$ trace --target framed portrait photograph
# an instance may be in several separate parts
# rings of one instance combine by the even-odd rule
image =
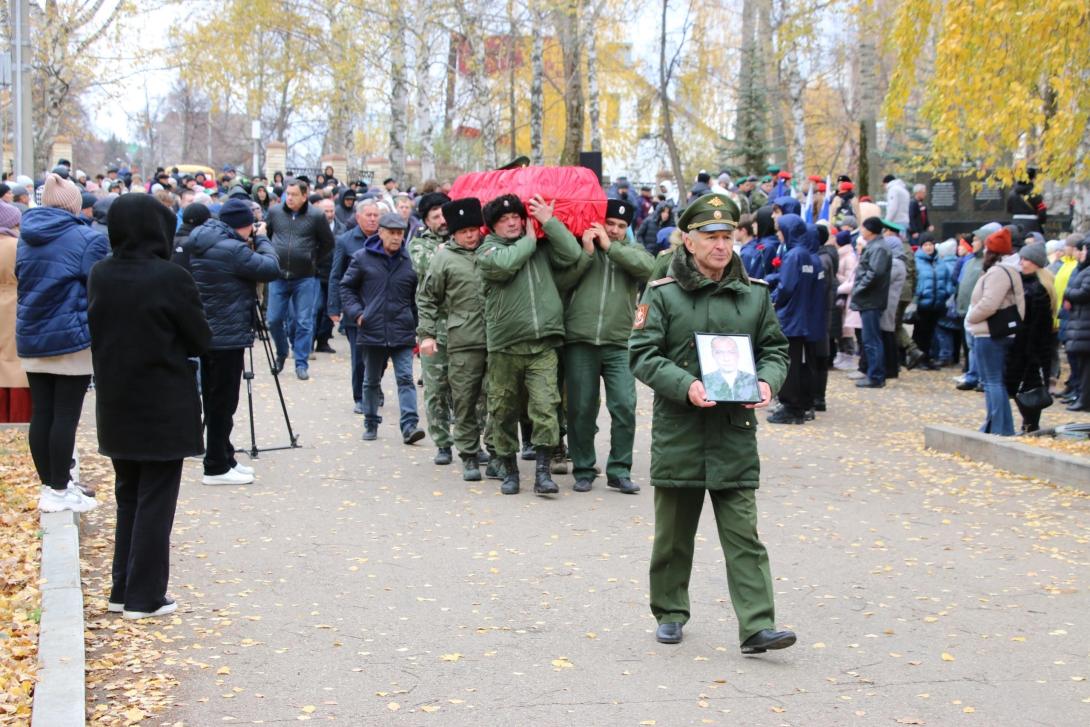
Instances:
[[[698,332],[694,334],[700,367],[701,377],[706,392],[705,397],[711,401],[730,403],[756,403],[761,401],[751,338],[745,334],[722,334]]]

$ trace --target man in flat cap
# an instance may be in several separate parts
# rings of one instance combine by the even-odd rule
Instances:
[[[481,441],[483,435],[489,441],[484,429],[484,414],[487,362],[483,283],[476,269],[483,222],[480,201],[474,197],[445,202],[439,210],[451,235],[451,241],[443,245],[432,258],[425,277],[417,292],[419,319],[417,331],[423,365],[445,350],[446,368],[454,417],[453,441],[463,462],[463,480],[480,481]],[[440,344],[441,334],[446,342]]]
[[[670,276],[650,283],[638,308],[629,342],[630,360],[635,376],[654,390],[650,483],[655,487],[655,531],[650,568],[650,607],[659,624],[655,637],[661,643],[679,643],[691,610],[688,593],[697,527],[705,498],[711,498],[726,566],[730,597],[738,620],[738,635],[744,655],[789,647],[797,640],[793,632],[775,630],[772,580],[767,552],[757,533],[756,490],[759,484],[760,464],[757,446],[755,409],[766,407],[786,376],[788,349],[766,286],[747,277],[740,257],[733,254],[731,233],[738,220],[737,206],[726,195],[708,194],[691,203],[678,222],[685,240],[671,261]],[[754,405],[711,401],[703,385],[694,334],[698,332],[725,335],[749,335],[752,342],[760,400]]]
[[[400,411],[400,428],[404,444],[414,444],[426,436],[418,426],[416,391],[413,374],[413,351],[416,341],[417,312],[416,301],[417,277],[403,243],[407,224],[399,214],[387,212],[380,217],[378,235],[368,239],[364,247],[355,253],[341,282],[342,312],[359,327],[355,342],[360,347],[364,370],[363,379],[364,441],[376,440],[378,427],[382,420],[378,413],[382,375],[388,361],[393,361]]]
[[[566,294],[565,321],[564,376],[567,398],[568,443],[573,465],[575,492],[589,492],[596,475],[594,442],[603,381],[607,408],[611,419],[609,456],[606,467],[607,484],[628,495],[640,490],[631,478],[636,399],[635,382],[629,365],[627,348],[639,285],[649,279],[655,260],[641,245],[627,236],[635,211],[633,205],[618,199],[608,199],[604,225],[596,222],[582,236],[583,253],[573,268],[557,273],[557,284]]]
[[[452,408],[451,393],[448,377],[446,318],[444,311],[437,320],[436,339],[436,350],[433,355],[420,357],[424,387],[424,402],[428,423],[428,432],[438,450],[433,462],[438,465],[449,465],[452,460],[451,412]],[[418,217],[424,222],[408,244],[409,254],[418,279],[418,293],[428,273],[430,264],[441,246],[447,243],[450,235],[442,208],[451,199],[440,191],[422,195],[417,206]]]

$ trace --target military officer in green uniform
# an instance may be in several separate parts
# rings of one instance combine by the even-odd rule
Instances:
[[[607,484],[626,494],[634,494],[640,489],[631,479],[636,399],[635,382],[629,365],[627,347],[639,286],[649,279],[655,261],[642,245],[629,238],[627,232],[636,210],[626,200],[609,199],[604,224],[594,224],[582,237],[583,251],[574,267],[557,273],[557,284],[566,294],[565,320],[564,375],[567,398],[567,432],[576,492],[589,492],[596,474],[595,438],[602,382],[605,387],[606,406],[611,418],[609,455],[606,465]]]
[[[447,367],[454,414],[454,443],[463,462],[463,480],[480,481],[481,437],[485,434],[481,406],[485,398],[487,355],[482,282],[476,270],[477,253],[481,240],[480,228],[483,224],[480,200],[473,198],[464,198],[443,204],[441,211],[453,240],[442,247],[432,259],[425,282],[418,288],[417,301],[419,320],[417,331],[422,359],[427,360],[439,352],[438,334],[445,314]]]
[[[451,424],[452,396],[448,376],[447,335],[445,314],[441,311],[435,322],[436,326],[435,335],[436,349],[433,355],[421,357],[421,363],[424,387],[424,400],[428,426],[428,434],[436,444],[438,450],[434,462],[438,465],[449,465],[452,460],[452,445]],[[418,214],[424,225],[408,244],[408,250],[418,281],[418,308],[419,304],[419,291],[425,280],[432,261],[438,251],[449,239],[448,227],[442,212],[442,206],[451,200],[446,194],[434,192],[421,196],[418,205]]]
[[[787,373],[788,348],[766,287],[747,278],[740,258],[733,254],[731,232],[738,219],[737,207],[726,195],[708,194],[691,203],[678,222],[686,238],[671,262],[670,276],[650,282],[635,316],[629,348],[634,375],[654,390],[652,441],[651,483],[655,488],[655,533],[650,566],[650,606],[659,624],[656,637],[660,643],[679,643],[683,625],[691,618],[688,591],[698,522],[705,497],[711,499],[727,569],[729,592],[737,618],[742,653],[751,654],[791,646],[797,637],[790,631],[775,631],[772,579],[767,552],[757,533],[756,489],[759,483],[760,462],[757,449],[755,409],[767,407]],[[734,404],[709,401],[701,378],[693,333],[747,334],[751,337],[761,400],[754,404]]]
[[[490,201],[482,211],[489,232],[477,255],[478,271],[484,283],[486,332],[488,353],[488,398],[492,443],[505,471],[500,492],[514,495],[520,490],[517,465],[518,423],[524,401],[532,424],[532,441],[536,455],[534,492],[542,496],[560,491],[550,475],[550,458],[559,441],[557,410],[560,397],[557,380],[558,358],[557,349],[564,341],[563,305],[553,277],[555,270],[572,267],[583,254],[578,241],[553,214],[554,203],[547,203],[538,195],[529,201],[529,210],[542,228],[546,238],[539,241],[532,227],[528,227],[526,209],[518,197],[508,193]]]

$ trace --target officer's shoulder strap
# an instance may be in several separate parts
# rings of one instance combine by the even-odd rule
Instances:
[[[768,287],[768,282],[762,279],[756,278],[749,278],[750,283],[754,283],[763,286]]]
[[[650,288],[655,288],[676,282],[672,276],[667,276],[662,278],[652,281],[648,284]]]

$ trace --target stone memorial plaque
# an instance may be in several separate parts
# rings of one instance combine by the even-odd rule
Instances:
[[[973,201],[975,210],[982,211],[1004,211],[1003,189],[992,186],[984,186],[975,193]]]
[[[956,180],[933,181],[930,192],[930,208],[936,210],[956,210],[958,205],[958,188]]]

